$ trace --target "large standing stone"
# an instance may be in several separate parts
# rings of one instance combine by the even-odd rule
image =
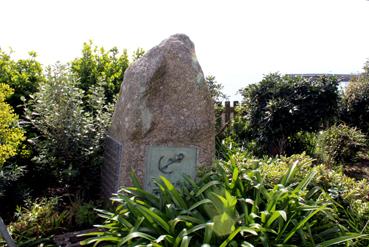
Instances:
[[[186,35],[176,34],[163,41],[157,46],[148,51],[145,55],[134,63],[126,70],[119,97],[113,117],[112,124],[109,135],[122,145],[123,150],[121,159],[120,176],[120,185],[131,185],[129,175],[132,169],[136,171],[139,178],[147,186],[152,176],[168,175],[180,170],[186,173],[186,166],[193,163],[197,166],[202,165],[211,165],[213,159],[215,146],[214,135],[214,106],[200,66],[195,55],[194,45]],[[189,175],[194,176],[192,167],[188,170]],[[159,166],[159,174],[151,169]],[[179,167],[180,162],[185,166]]]

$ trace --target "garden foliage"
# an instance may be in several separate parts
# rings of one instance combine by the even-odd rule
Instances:
[[[294,136],[299,132],[304,131],[312,132],[323,128],[333,122],[337,116],[339,99],[338,92],[338,82],[336,78],[332,77],[324,77],[314,80],[299,77],[283,76],[276,74],[269,74],[264,77],[263,80],[256,84],[252,84],[241,90],[243,98],[242,108],[240,114],[234,125],[234,137],[240,142],[246,143],[255,140],[260,153],[273,155],[286,153],[289,139]]]
[[[29,95],[36,92],[40,83],[44,82],[45,78],[43,74],[43,69],[41,64],[36,60],[37,56],[36,52],[29,52],[29,58],[16,60],[12,59],[11,54],[4,51],[0,49],[0,83],[4,83],[8,85],[14,89],[14,93],[8,100],[8,101],[16,111],[18,114],[23,112],[17,107],[22,104],[22,98],[28,99]]]
[[[315,184],[317,172],[311,168],[311,159],[305,156],[287,158],[271,161],[277,164],[281,163],[284,170],[279,172],[270,174],[274,167],[269,169],[269,161],[250,159],[241,154],[231,155],[229,162],[221,162],[213,172],[207,172],[196,182],[188,178],[181,190],[176,188],[162,176],[156,183],[160,191],[159,197],[144,191],[136,181],[135,187],[125,188],[112,199],[116,206],[114,212],[98,210],[99,215],[105,219],[105,224],[99,226],[103,231],[87,234],[93,236],[82,243],[97,245],[101,243],[118,246],[256,246],[330,246],[345,242],[350,243],[358,242],[357,238],[367,236],[356,233],[349,233],[350,228],[340,218],[340,205],[335,202],[329,194]]]
[[[211,75],[207,76],[206,76],[205,80],[207,84],[210,91],[210,94],[214,101],[215,102],[222,102],[222,101],[227,99],[228,97],[222,92],[223,88],[223,85],[216,80],[215,76]]]
[[[186,176],[183,186],[176,189],[164,176],[156,181],[159,191],[158,196],[145,192],[135,178],[133,187],[123,188],[121,192],[113,197],[114,211],[97,210],[104,221],[99,227],[102,231],[91,233],[85,244],[107,244],[125,246],[329,246],[337,245],[354,246],[368,246],[369,198],[369,186],[367,180],[357,180],[344,176],[338,165],[355,162],[357,157],[367,158],[367,139],[363,133],[369,133],[369,62],[364,67],[364,73],[352,81],[340,99],[337,80],[333,77],[310,79],[272,74],[266,75],[261,82],[247,86],[242,90],[243,102],[234,123],[226,131],[218,125],[218,156],[220,160],[214,169],[201,171],[196,182]],[[97,219],[91,210],[98,202],[100,166],[102,161],[102,143],[113,112],[113,106],[129,62],[127,51],[120,53],[117,48],[106,50],[89,42],[84,44],[81,56],[67,65],[57,64],[44,70],[33,51],[27,59],[13,60],[10,53],[0,50],[0,212],[9,224],[9,228],[20,247],[49,243],[54,233],[88,227]],[[215,102],[226,98],[214,76],[207,76],[206,81]],[[319,158],[323,165],[304,153],[286,157],[277,155],[304,152]],[[138,48],[133,55],[133,62],[144,54],[144,50]],[[221,117],[222,107],[216,107],[217,119]],[[339,116],[345,124],[338,124]]]
[[[368,61],[364,69],[364,73],[351,81],[349,83],[347,87],[344,92],[342,102],[342,110],[341,117],[348,125],[359,128],[362,131],[367,134],[369,133],[369,65]]]
[[[78,80],[78,84],[75,84],[87,94],[93,92],[93,87],[100,83],[98,81],[104,81],[103,86],[107,101],[110,103],[114,101],[115,95],[119,92],[125,71],[129,65],[129,60],[127,51],[125,49],[121,55],[116,47],[109,50],[106,50],[102,47],[95,46],[91,40],[89,43],[84,43],[82,51],[82,57],[74,59],[71,64],[71,70]],[[141,56],[141,52],[137,52],[136,56]]]
[[[14,112],[12,107],[4,101],[14,92],[7,84],[0,83],[0,201],[5,194],[6,194],[8,186],[15,182],[20,176],[24,174],[24,171],[22,167],[13,162],[7,162],[11,158],[15,156],[19,151],[19,147],[24,139],[25,139],[23,130],[19,127],[18,120],[18,116]],[[6,205],[0,205],[0,212],[6,208]]]
[[[18,123],[18,116],[14,113],[13,109],[9,104],[5,102],[6,98],[10,97],[12,95],[13,91],[8,85],[0,83],[0,88],[0,169],[4,165],[5,161],[16,154],[19,145],[24,139],[24,134]]]
[[[91,181],[90,177],[96,177],[99,173],[99,166],[101,162],[102,142],[107,128],[109,124],[113,108],[111,104],[106,104],[104,90],[102,86],[104,82],[97,82],[97,84],[91,87],[92,91],[88,96],[87,100],[83,101],[84,97],[84,91],[77,87],[79,81],[68,70],[68,68],[62,65],[57,65],[48,69],[46,82],[40,85],[40,90],[31,96],[32,99],[28,102],[26,110],[26,118],[37,134],[32,140],[38,153],[34,158],[40,169],[47,173],[50,179],[58,185],[65,185],[83,186],[82,190],[87,191],[91,189],[90,186],[99,184],[97,179]],[[88,106],[89,111],[85,110]]]
[[[15,213],[15,220],[8,225],[8,229],[18,246],[40,246],[40,244],[48,246],[54,246],[52,241],[53,235],[72,230],[79,229],[82,227],[90,227],[96,219],[95,213],[93,210],[94,205],[89,203],[85,203],[76,198],[75,197],[67,207],[60,207],[68,201],[60,197],[52,197],[46,198],[45,197],[26,201],[24,206],[18,206]]]
[[[348,126],[343,124],[338,125],[334,125],[327,129],[319,133],[317,140],[316,153],[318,157],[327,164],[332,165],[346,164],[351,162],[355,162],[358,156],[359,152],[367,150],[366,140],[366,136],[359,130]]]
[[[66,212],[58,212],[57,208],[58,202],[58,198],[54,197],[55,198],[47,198],[37,199],[32,202],[27,200],[25,207],[18,207],[16,213],[16,220],[9,225],[9,230],[12,234],[13,238],[19,242],[33,241],[37,240],[42,239],[42,236],[46,237],[61,230],[63,225],[67,218]]]
[[[1,151],[0,186],[0,213],[7,222],[14,220],[12,216],[16,206],[24,205],[24,200],[28,198],[46,197],[58,195],[63,196],[70,194],[81,197],[81,205],[98,196],[100,168],[102,160],[102,142],[111,117],[116,96],[120,88],[125,70],[129,63],[127,51],[119,52],[117,48],[106,50],[90,42],[84,44],[81,57],[75,59],[67,65],[58,64],[44,69],[37,60],[36,53],[31,51],[29,59],[12,59],[12,52],[8,53],[0,49],[0,77],[2,101],[1,110],[1,121],[5,122],[12,118],[11,123],[2,138],[1,148],[8,148]],[[12,108],[5,102],[5,95],[8,91],[9,84],[14,90],[13,96],[7,97],[6,101],[19,113],[22,132],[18,126],[18,118],[8,109]],[[134,59],[138,59],[145,52],[139,48],[134,54]],[[14,131],[19,131],[21,141],[15,141],[18,135]],[[14,142],[10,142],[8,138],[13,138]],[[15,149],[20,147],[21,151]]]

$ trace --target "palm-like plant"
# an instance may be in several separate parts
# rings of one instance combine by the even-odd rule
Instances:
[[[166,178],[162,177],[155,182],[160,192],[157,196],[144,191],[136,179],[133,187],[124,188],[112,199],[116,205],[115,212],[98,210],[100,216],[105,218],[105,224],[97,226],[102,230],[87,234],[93,236],[82,243],[96,246],[101,243],[117,246],[161,246],[165,247],[203,246],[330,246],[348,242],[354,239],[367,236],[361,234],[349,233],[338,221],[338,211],[337,207],[328,194],[318,187],[307,187],[316,173],[311,173],[298,183],[292,182],[297,169],[298,162],[294,162],[279,183],[271,187],[266,184],[258,169],[244,169],[230,163],[221,163],[213,172],[209,172],[196,182],[185,176],[185,182],[181,189],[175,188]]]

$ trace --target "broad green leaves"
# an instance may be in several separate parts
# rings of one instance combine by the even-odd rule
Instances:
[[[280,184],[267,183],[257,167],[247,169],[234,163],[221,163],[214,172],[209,172],[203,177],[196,181],[186,178],[187,183],[181,188],[176,188],[163,176],[156,183],[160,191],[156,196],[144,191],[139,187],[124,188],[113,200],[116,204],[115,212],[98,211],[106,222],[100,227],[106,231],[88,234],[93,237],[82,243],[96,245],[102,242],[116,246],[163,246],[167,247],[178,246],[249,246],[328,246],[349,241],[367,236],[359,234],[347,234],[345,228],[339,224],[337,207],[332,202],[330,197],[321,189],[309,185],[316,174],[315,170],[302,179],[296,176],[300,171],[299,165],[305,167],[308,160],[294,161],[280,179]],[[139,182],[133,177],[133,181]]]

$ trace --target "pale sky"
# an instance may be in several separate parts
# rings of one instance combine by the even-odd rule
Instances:
[[[186,33],[195,44],[197,55],[205,75],[213,75],[224,85],[226,93],[233,99],[240,99],[233,94],[248,84],[260,81],[263,75],[271,72],[290,73],[358,73],[369,56],[369,1],[365,0],[233,0],[224,1],[210,0],[188,0],[184,1],[166,0],[102,0],[0,0],[0,47],[5,50],[10,47],[14,50],[17,58],[27,58],[27,52],[33,50],[38,53],[40,61],[45,65],[53,64],[57,61],[66,62],[80,55],[83,43],[91,39],[98,45],[108,49],[115,46],[121,50],[126,47],[130,52],[139,47],[148,50],[170,35],[177,33]]]

